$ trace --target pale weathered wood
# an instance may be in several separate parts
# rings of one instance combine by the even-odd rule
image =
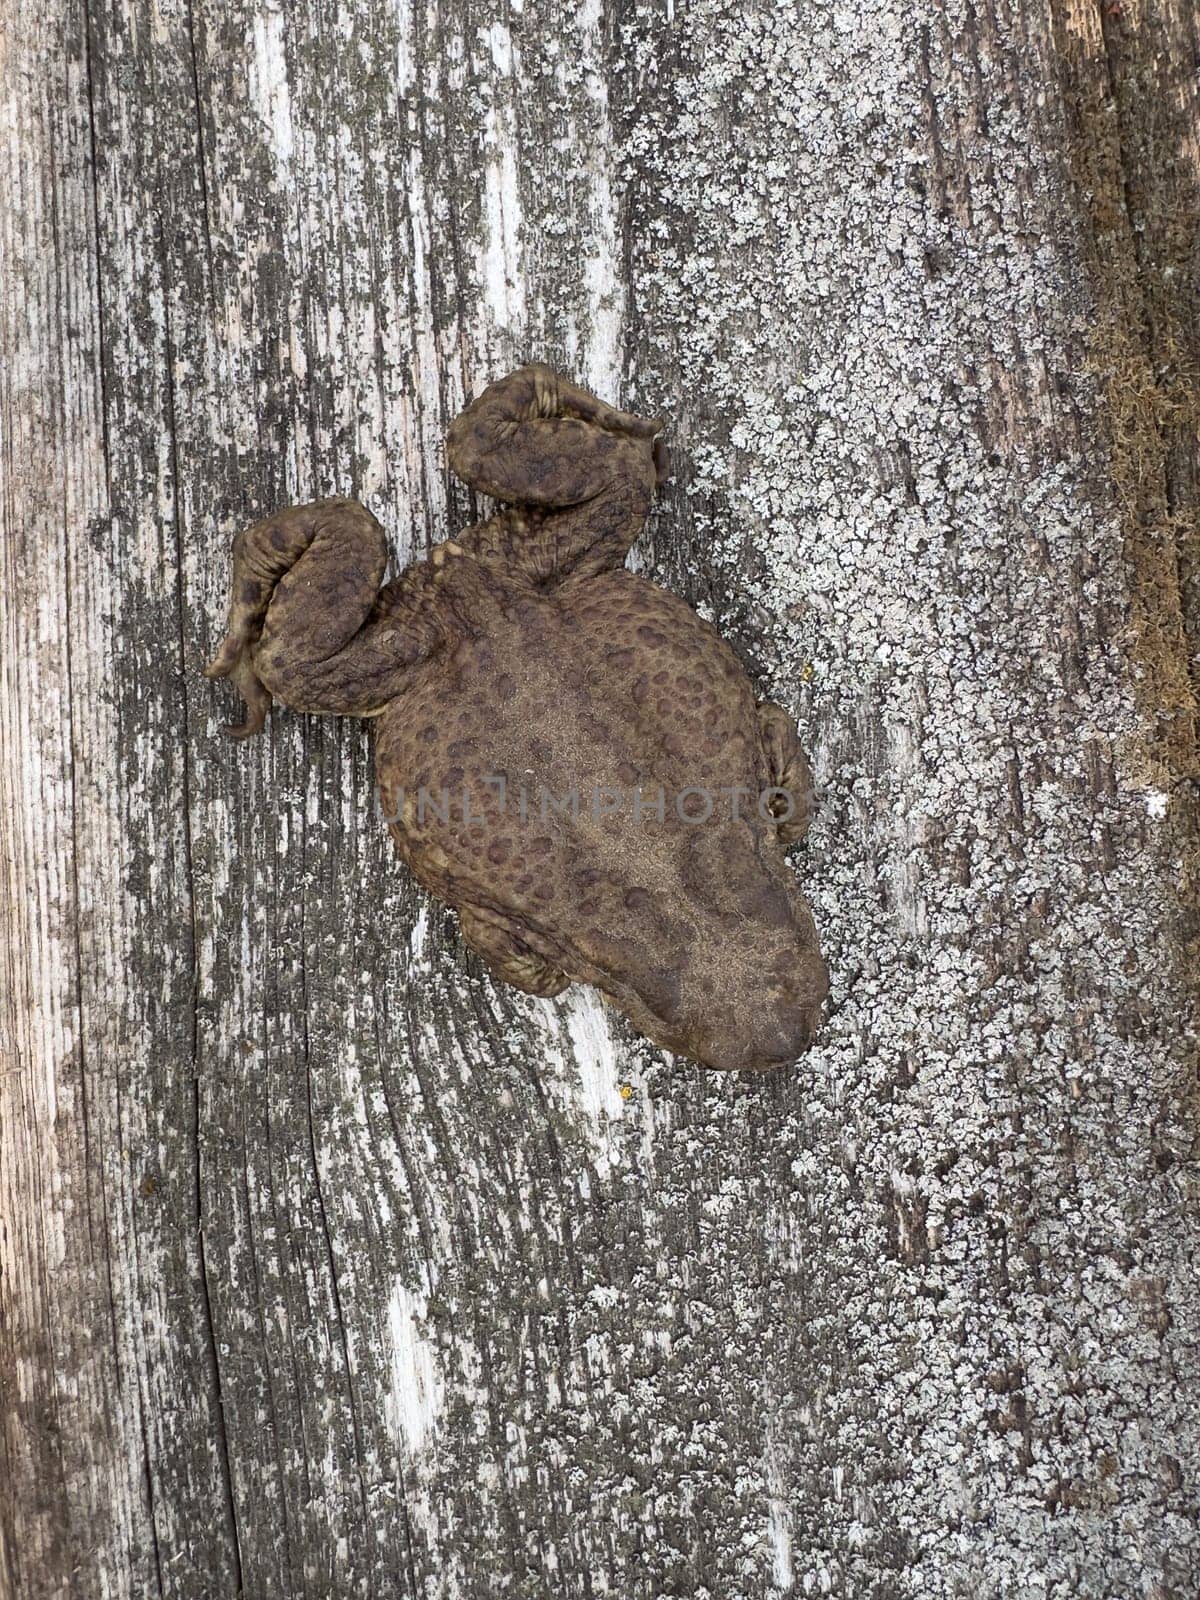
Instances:
[[[1195,905],[1196,247],[1200,184],[1196,21],[1181,0],[958,0],[912,9],[881,0],[481,6],[474,2],[0,4],[0,447],[3,472],[0,1057],[0,1596],[635,1596],[1189,1596],[1199,1585],[1194,993],[1186,957]],[[614,399],[671,416],[678,475],[637,558],[718,620],[768,691],[808,726],[824,805],[799,868],[834,972],[831,1020],[810,1058],[770,1081],[726,1080],[654,1053],[587,993],[539,1003],[494,985],[396,864],[374,807],[365,727],[275,713],[264,738],[234,749],[217,735],[233,704],[199,674],[222,620],[232,532],[281,500],[359,493],[407,557],[471,511],[446,474],[440,438],[467,392],[527,357],[559,362]]]

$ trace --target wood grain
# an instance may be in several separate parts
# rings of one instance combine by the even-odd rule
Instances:
[[[51,1597],[597,1596],[1186,1596],[1200,1583],[1194,1072],[1196,425],[1197,31],[1181,0],[945,0],[912,10],[886,0],[475,5],[474,0],[0,4],[0,610],[5,759],[0,765],[0,1596]],[[468,393],[527,358],[550,359],[617,402],[670,416],[677,477],[635,559],[718,621],[768,693],[808,727],[823,808],[798,867],[834,970],[831,1015],[817,1050],[793,1071],[760,1081],[721,1078],[653,1052],[587,992],[541,1003],[494,984],[389,854],[364,725],[274,713],[263,738],[234,749],[218,737],[232,703],[199,675],[222,623],[232,533],[282,501],[354,492],[382,518],[401,562],[474,512],[446,474],[441,436]]]

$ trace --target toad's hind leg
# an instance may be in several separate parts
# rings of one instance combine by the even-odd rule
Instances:
[[[494,920],[486,913],[470,907],[459,907],[459,918],[464,939],[483,959],[491,972],[503,981],[528,993],[549,998],[561,993],[571,982],[568,976],[515,937],[502,923]]]
[[[380,591],[388,554],[382,527],[362,505],[351,499],[331,499],[281,510],[236,536],[233,547],[232,596],[227,633],[207,672],[210,677],[230,676],[248,703],[247,723],[228,732],[239,738],[260,730],[273,696],[297,710],[370,716],[398,692],[405,668],[429,652],[439,635],[431,612],[420,607],[423,566],[413,568]]]
[[[770,808],[776,820],[780,843],[786,848],[802,839],[808,831],[815,811],[815,799],[811,767],[800,741],[796,725],[787,711],[776,703],[763,700],[758,706],[760,736],[766,760],[770,786],[774,792],[771,797]]]

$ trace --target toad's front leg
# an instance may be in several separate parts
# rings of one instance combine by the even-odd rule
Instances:
[[[261,730],[273,696],[295,710],[367,716],[378,712],[399,692],[406,669],[436,648],[442,637],[429,591],[433,578],[427,563],[420,563],[380,589],[388,554],[383,529],[357,500],[331,499],[281,510],[239,534],[233,544],[232,594],[227,634],[206,672],[212,678],[231,677],[248,704],[247,722],[226,730],[232,737],[245,737]]]

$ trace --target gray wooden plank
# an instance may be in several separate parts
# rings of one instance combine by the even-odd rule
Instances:
[[[5,821],[0,1061],[0,1377],[5,1385],[0,1591],[17,1595],[884,1595],[1188,1593],[1198,1578],[1195,1283],[1188,973],[1176,896],[1193,845],[1194,699],[1184,643],[1195,551],[1194,21],[1172,0],[1139,11],[948,2],[917,18],[882,4],[473,5],[108,3],[37,19],[7,6],[3,329]],[[678,476],[636,558],[720,622],[761,681],[809,726],[824,807],[799,868],[834,968],[832,1015],[816,1051],[790,1074],[748,1083],[661,1058],[584,992],[541,1003],[495,986],[389,855],[363,726],[275,714],[263,739],[233,749],[217,736],[230,705],[198,673],[221,622],[232,532],[280,500],[350,490],[373,505],[406,559],[473,509],[445,477],[441,430],[472,388],[530,355],[566,364],[606,394],[671,415]]]

